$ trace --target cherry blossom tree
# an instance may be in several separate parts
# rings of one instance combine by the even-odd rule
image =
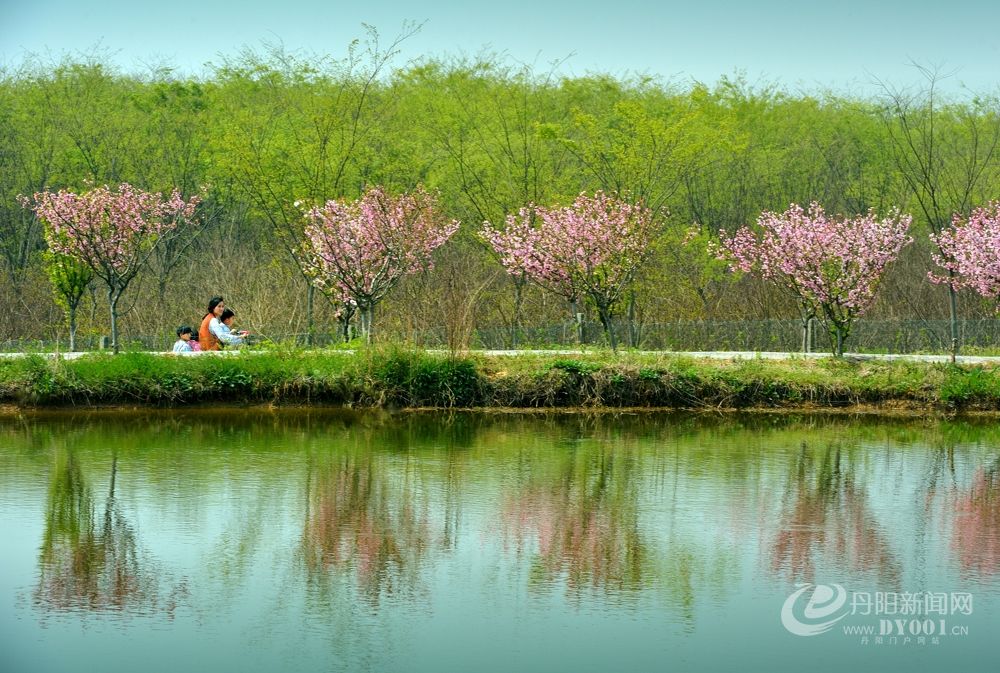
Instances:
[[[722,236],[720,257],[728,260],[733,270],[759,274],[762,278],[790,291],[797,297],[804,314],[821,316],[827,326],[836,356],[843,356],[843,343],[849,335],[854,320],[872,305],[880,281],[888,265],[897,258],[902,248],[913,240],[907,234],[912,217],[895,212],[881,220],[872,211],[853,217],[828,217],[821,206],[814,202],[807,211],[794,203],[782,215],[765,211],[758,218],[756,231],[744,226],[731,237]]]
[[[432,253],[449,239],[458,229],[459,221],[443,219],[437,211],[436,197],[421,188],[398,196],[389,195],[382,187],[375,186],[366,190],[360,199],[354,201],[332,200],[306,211],[304,266],[318,288],[340,294],[345,304],[351,302],[357,307],[365,340],[370,342],[375,308],[405,275],[431,269],[433,265]]]
[[[194,196],[185,201],[176,188],[170,196],[144,191],[123,182],[115,191],[105,185],[80,194],[65,190],[54,193],[46,191],[35,193],[33,199],[22,198],[22,205],[32,208],[46,226],[46,242],[54,254],[73,258],[86,265],[106,285],[110,310],[112,346],[116,354],[120,349],[118,330],[118,304],[125,290],[150,259],[163,235],[172,230],[183,220],[193,219],[195,209],[201,198]]]
[[[576,304],[581,298],[589,300],[597,311],[612,350],[618,350],[612,322],[615,310],[631,284],[639,267],[647,257],[658,230],[653,211],[640,204],[631,204],[598,190],[593,197],[582,192],[571,205],[564,207],[524,207],[515,215],[508,215],[502,231],[485,222],[480,234],[493,248],[507,272],[516,277],[525,275],[538,285],[567,299],[576,314]]]
[[[937,235],[930,236],[942,253],[933,255],[934,262],[948,273],[942,277],[932,272],[929,276],[932,282],[950,284],[955,290],[968,286],[983,297],[999,302],[996,309],[1000,310],[1000,202],[994,201],[983,207],[975,209],[967,219],[957,214],[953,216],[952,224]]]

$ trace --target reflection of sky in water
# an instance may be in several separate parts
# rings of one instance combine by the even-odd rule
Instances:
[[[798,669],[808,660],[811,670],[987,670],[1000,603],[1000,583],[997,460],[1000,435],[991,425],[878,423],[827,419],[713,419],[667,416],[607,418],[530,416],[386,417],[331,414],[233,415],[225,419],[150,414],[140,422],[32,420],[25,424],[0,421],[0,633],[2,670],[63,670],[85,661],[107,670],[133,670],[138,656],[153,670],[274,670],[287,667],[315,670],[533,670]],[[797,581],[834,582],[863,591],[970,591],[976,601],[968,638],[935,646],[865,647],[838,633],[799,639],[782,631],[777,612]],[[90,502],[80,512],[65,503]],[[107,508],[112,472],[116,491]]]

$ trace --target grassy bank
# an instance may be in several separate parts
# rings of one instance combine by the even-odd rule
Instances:
[[[715,361],[668,355],[547,355],[451,357],[397,349],[376,349],[356,354],[314,351],[247,353],[229,357],[176,357],[144,354],[96,355],[71,361],[51,360],[36,356],[0,361],[0,403],[22,406],[136,405],[175,406],[204,403],[237,403],[322,404],[387,407],[670,407],[674,408],[827,407],[866,405],[952,410],[1000,410],[1000,368],[902,362],[811,360],[767,360]]]

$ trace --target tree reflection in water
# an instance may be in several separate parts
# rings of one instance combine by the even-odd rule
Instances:
[[[418,582],[420,565],[432,543],[425,507],[421,506],[408,475],[389,474],[385,466],[377,462],[370,451],[356,451],[332,456],[326,464],[315,465],[310,462],[307,479],[307,507],[302,548],[307,573],[311,582],[321,582],[330,572],[348,570],[353,573],[362,594],[375,604],[384,596],[414,590]]]
[[[157,593],[155,580],[145,572],[140,559],[135,531],[122,515],[115,499],[115,481],[117,474],[117,458],[112,458],[108,491],[101,513],[94,494],[84,478],[79,459],[73,451],[57,449],[54,455],[47,503],[45,528],[39,561],[39,580],[34,595],[36,606],[53,611],[101,611],[146,610],[155,607]],[[166,609],[172,611],[174,602],[172,598]]]
[[[844,459],[840,445],[813,450],[803,443],[790,476],[782,507],[783,513],[772,546],[771,567],[774,572],[787,574],[789,580],[814,582],[816,578],[816,561],[821,558],[828,566],[848,571],[875,572],[884,587],[898,586],[902,565],[894,555],[886,538],[868,505],[868,494],[864,487],[857,485],[851,462]]]
[[[529,580],[531,586],[537,588],[551,585],[564,574],[567,587],[573,592],[588,586],[616,590],[640,588],[648,552],[639,530],[638,519],[638,491],[634,473],[636,460],[631,454],[609,450],[591,452],[570,452],[560,459],[556,472],[531,473],[521,490],[507,495],[503,508],[506,539],[513,541],[520,553],[532,539],[536,542],[537,559]]]
[[[1000,571],[1000,458],[991,464],[977,471],[967,492],[957,494],[954,503],[955,518],[951,546],[964,572],[981,576],[989,576]]]

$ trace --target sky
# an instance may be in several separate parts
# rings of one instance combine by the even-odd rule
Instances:
[[[880,81],[899,88],[917,84],[921,77],[913,62],[940,70],[945,88],[957,95],[1000,90],[1000,2],[984,0],[842,0],[822,3],[797,0],[722,1],[550,0],[437,0],[433,2],[312,0],[160,0],[151,3],[144,0],[0,0],[0,64],[15,68],[29,52],[49,57],[99,51],[127,71],[142,71],[152,64],[170,64],[183,74],[206,75],[205,64],[265,42],[281,42],[286,49],[343,56],[350,40],[365,37],[364,23],[373,26],[385,40],[398,35],[408,20],[421,25],[418,32],[404,41],[397,65],[429,56],[474,56],[486,50],[546,72],[557,61],[559,73],[571,76],[597,72],[619,75],[653,75],[677,83],[699,81],[710,85],[741,72],[752,83],[776,82],[793,91],[875,92]]]

